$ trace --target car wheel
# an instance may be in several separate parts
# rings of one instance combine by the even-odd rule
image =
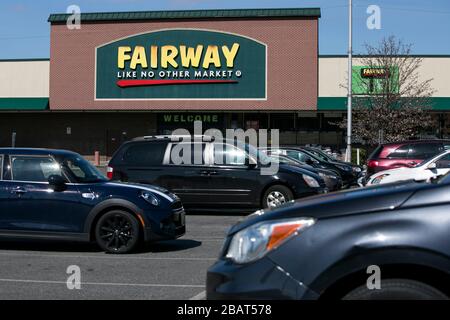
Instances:
[[[366,285],[361,286],[353,290],[344,296],[342,300],[448,300],[447,296],[438,290],[424,283],[418,281],[405,279],[388,279],[384,280],[381,280],[381,288],[377,289],[369,290]]]
[[[262,203],[264,208],[274,208],[285,203],[290,201],[293,200],[293,194],[290,189],[282,185],[276,185],[268,188],[263,197],[263,203]]]
[[[134,250],[138,246],[140,232],[139,223],[133,215],[125,211],[119,210],[113,210],[101,216],[96,225],[95,232],[96,241],[103,250],[110,253],[128,253]]]

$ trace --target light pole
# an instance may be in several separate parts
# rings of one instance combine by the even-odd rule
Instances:
[[[352,0],[349,0],[349,24],[348,35],[349,39],[348,50],[348,91],[347,114],[347,142],[346,157],[346,161],[351,162],[352,154],[351,146],[352,122]]]

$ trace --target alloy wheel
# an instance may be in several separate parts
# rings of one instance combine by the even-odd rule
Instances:
[[[126,216],[120,214],[116,214],[111,216],[104,220],[100,226],[99,231],[99,240],[103,242],[104,246],[110,251],[114,251],[125,250],[129,248],[134,242],[134,238],[136,235],[134,234],[131,222]]]
[[[287,202],[286,199],[286,198],[281,192],[277,191],[273,191],[269,193],[267,197],[267,207],[272,208],[274,208],[278,206]]]

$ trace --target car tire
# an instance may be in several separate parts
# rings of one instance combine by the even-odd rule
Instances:
[[[427,284],[418,281],[405,279],[386,279],[381,281],[381,288],[377,289],[369,290],[366,285],[361,286],[351,291],[343,297],[343,300],[448,300],[449,298],[444,293]]]
[[[263,208],[273,208],[282,204],[290,201],[294,199],[292,191],[287,187],[282,185],[275,185],[270,187],[266,190],[266,191],[263,196],[262,204]]]
[[[136,249],[140,241],[140,229],[138,220],[130,213],[122,210],[112,210],[101,216],[96,224],[95,231],[95,238],[98,245],[105,251],[109,253],[120,254],[129,253]]]

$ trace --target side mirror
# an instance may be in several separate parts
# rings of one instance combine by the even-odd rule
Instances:
[[[305,161],[305,163],[309,165],[313,165],[314,163],[314,162],[311,158],[307,158]]]
[[[66,185],[66,181],[65,180],[62,176],[58,175],[50,175],[48,179],[49,185],[56,191],[64,190]]]
[[[427,169],[432,170],[433,170],[437,169],[437,166],[435,162],[431,163],[427,166]]]

